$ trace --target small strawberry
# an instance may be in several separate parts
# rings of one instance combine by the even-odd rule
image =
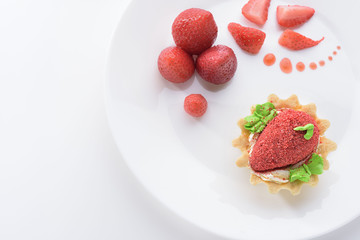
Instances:
[[[205,114],[205,113],[207,109],[207,100],[200,94],[192,94],[188,96],[187,96],[184,101],[184,110],[190,115],[194,117],[200,117]]]
[[[222,45],[218,45],[210,48],[204,52],[197,58],[196,63],[196,69],[200,76],[205,80],[216,85],[223,84],[229,81],[234,75],[236,71],[237,67],[237,60],[235,55],[232,49],[226,46]]]
[[[317,41],[313,40],[302,35],[289,29],[286,29],[281,35],[278,42],[281,45],[292,50],[299,50],[312,47],[317,45],[322,41],[324,40],[324,37],[321,39]]]
[[[287,5],[289,6],[283,5],[281,5],[277,7],[277,20],[279,24],[280,25],[284,27],[294,27],[302,24],[309,20],[313,15],[314,15],[315,11],[314,9],[309,7],[296,5]]]
[[[270,5],[270,0],[249,0],[248,3],[243,6],[242,10],[242,14],[250,21],[258,25],[264,25],[267,20],[268,16],[268,9]]]
[[[174,21],[172,27],[172,33],[175,44],[183,49],[190,54],[195,54],[197,55],[201,53],[205,50],[211,47],[215,41],[217,37],[218,29],[212,14],[208,11],[202,9],[196,8],[192,8],[184,11],[179,14]]]
[[[228,30],[232,35],[236,42],[240,47],[243,50],[253,54],[257,54],[260,50],[264,42],[266,35],[265,33],[260,30],[253,28],[241,26],[240,24],[234,23],[230,23],[228,26]]]
[[[167,80],[171,82],[178,83],[182,83],[190,79],[193,74],[195,70],[195,66],[193,58],[187,53],[179,47],[168,47],[161,52],[158,58],[158,68],[162,76]]]

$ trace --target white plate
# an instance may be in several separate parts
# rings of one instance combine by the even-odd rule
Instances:
[[[360,214],[359,174],[358,143],[359,100],[356,96],[360,86],[353,70],[355,66],[348,56],[353,57],[359,52],[350,37],[354,37],[351,28],[340,27],[359,9],[360,3],[353,1],[351,9],[333,1],[316,1],[297,4],[308,4],[318,10],[313,18],[296,30],[315,39],[325,36],[325,40],[316,47],[298,52],[289,51],[276,44],[281,31],[275,20],[275,9],[278,4],[294,4],[294,1],[273,1],[269,10],[269,19],[263,29],[268,35],[261,52],[256,57],[244,53],[234,42],[227,30],[227,24],[233,21],[254,27],[241,14],[241,9],[245,1],[204,0],[200,1],[134,0],[123,16],[114,34],[109,54],[106,88],[108,115],[113,135],[126,162],[142,184],[165,205],[179,215],[202,228],[222,236],[238,239],[296,239],[313,237],[336,229]],[[326,135],[338,143],[338,150],[330,155],[330,170],[321,175],[319,184],[314,189],[306,185],[299,196],[293,197],[287,191],[271,196],[264,185],[253,186],[249,184],[249,170],[236,167],[235,160],[242,154],[230,144],[241,133],[236,124],[238,119],[247,115],[252,104],[263,103],[270,93],[277,93],[282,99],[296,93],[303,104],[313,102],[317,104],[319,117],[331,120],[332,125]],[[162,49],[173,44],[171,33],[172,21],[181,11],[193,7],[199,7],[212,11],[219,28],[216,44],[225,44],[234,49],[238,59],[238,69],[234,78],[224,87],[209,86],[197,76],[183,85],[172,84],[162,79],[157,69],[157,57]],[[307,64],[311,61],[326,60],[338,44],[343,46],[332,62],[326,61],[326,65],[313,71],[308,68],[302,73],[295,71],[288,75],[279,70],[278,64],[281,57],[288,57],[294,61],[301,60]],[[191,118],[183,111],[183,99],[190,93],[201,93],[207,98],[209,105],[207,113],[200,119]],[[270,51],[277,55],[276,66],[266,67],[262,62],[263,56]]]

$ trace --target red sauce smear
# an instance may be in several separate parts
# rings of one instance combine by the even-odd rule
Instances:
[[[292,72],[292,64],[290,60],[291,59],[285,58],[283,58],[280,62],[280,68],[283,72],[288,74]]]
[[[321,60],[320,62],[319,60],[319,65],[322,66],[326,65],[325,64],[325,61]]]
[[[270,53],[268,55],[267,53],[264,57],[263,61],[266,66],[270,66],[274,64],[276,60],[276,58],[274,54]]]
[[[342,48],[339,46],[337,46],[337,49],[340,50]]]
[[[296,69],[300,72],[304,71],[305,69],[305,64],[302,62],[298,62],[296,65]]]
[[[328,57],[329,61],[332,61],[334,59],[332,58],[334,57],[330,56]]]
[[[309,66],[310,68],[310,69],[314,70],[317,69],[317,64],[315,62],[311,62]]]
[[[336,55],[338,53],[335,51],[334,50],[333,55]]]

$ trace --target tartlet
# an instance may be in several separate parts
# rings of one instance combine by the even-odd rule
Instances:
[[[243,154],[236,162],[237,166],[242,167],[248,167],[250,170],[250,183],[254,185],[261,183],[265,183],[268,187],[269,193],[276,193],[283,189],[289,190],[294,196],[300,193],[302,185],[306,183],[314,187],[318,182],[318,176],[324,170],[329,170],[329,164],[327,157],[330,152],[336,150],[337,144],[324,136],[325,131],[329,128],[330,124],[328,120],[318,118],[316,114],[316,104],[300,105],[297,95],[293,95],[286,100],[282,100],[277,96],[273,94],[268,97],[268,102],[261,105],[259,104],[251,108],[251,115],[238,121],[238,125],[241,129],[241,136],[233,141],[233,146],[239,148]]]

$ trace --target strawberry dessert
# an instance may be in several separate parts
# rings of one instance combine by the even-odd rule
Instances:
[[[309,7],[296,5],[289,5],[287,6],[281,5],[277,7],[276,17],[279,25],[285,27],[289,28],[298,26],[303,24],[306,22],[314,15],[315,11],[314,9]]]
[[[307,160],[316,150],[319,139],[319,129],[314,119],[307,113],[290,109],[279,109],[276,117],[271,121],[269,123],[261,133],[258,138],[252,149],[249,162],[252,169],[259,172],[267,171],[285,167],[299,163],[299,162]],[[304,126],[308,124],[313,124],[313,136],[308,140],[304,138],[304,131],[299,131],[293,130],[299,126]]]
[[[236,71],[237,67],[237,59],[232,49],[226,46],[222,45],[218,45],[208,49],[199,56],[196,61],[196,69],[200,76],[205,80],[211,83],[216,85],[223,84],[229,81],[234,75]]]
[[[243,26],[237,23],[231,23],[227,26],[229,31],[240,48],[249,53],[253,54],[257,54],[260,50],[264,42],[266,35],[265,33],[260,30],[254,28],[246,27]]]
[[[212,14],[208,11],[202,9],[196,8],[192,8],[184,11],[179,14],[174,21],[172,27],[172,34],[176,45],[192,55],[194,54],[197,55],[201,53],[212,46],[215,41],[217,37],[218,29]]]
[[[242,13],[246,19],[247,18],[250,21],[256,24],[261,26],[264,25],[267,20],[268,16],[268,9],[270,5],[270,0],[250,0],[245,4],[242,9]]]
[[[289,49],[294,50],[301,50],[307,48],[313,47],[317,45],[322,41],[324,40],[324,37],[319,40],[313,40],[292,30],[288,29],[286,29],[281,35],[278,41],[280,45]]]
[[[187,53],[179,47],[168,47],[161,52],[158,58],[158,67],[159,71],[164,78],[169,81],[175,83],[182,83],[190,79],[193,74],[195,70],[195,66],[193,58]]]
[[[242,130],[242,135],[233,141],[234,146],[240,148],[243,154],[241,158],[236,162],[239,167],[248,167],[251,172],[251,183],[256,184],[262,182],[267,184],[270,192],[275,193],[282,189],[289,189],[293,195],[298,194],[303,183],[316,184],[318,180],[318,175],[322,174],[323,170],[327,170],[329,164],[326,158],[329,152],[336,149],[336,144],[323,136],[324,133],[329,126],[329,121],[316,118],[316,108],[314,104],[304,105],[300,105],[295,94],[286,100],[281,100],[275,95],[270,95],[266,103],[257,105],[252,110],[252,114],[239,121],[239,125]]]

